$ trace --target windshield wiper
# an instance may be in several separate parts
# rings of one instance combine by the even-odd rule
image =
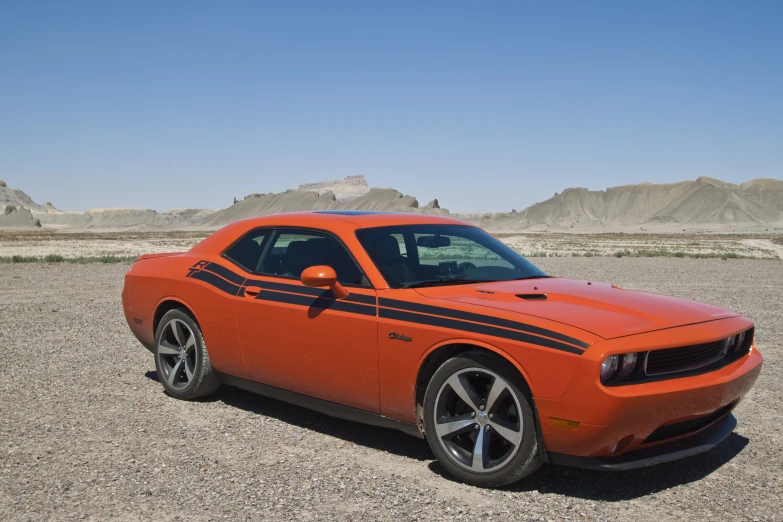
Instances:
[[[544,275],[539,275],[535,276],[527,276],[511,279],[506,281],[512,281],[527,280],[532,279],[547,278],[551,278],[554,276]]]
[[[493,280],[477,280],[457,278],[450,279],[446,278],[447,279],[430,280],[414,282],[403,285],[402,288],[412,288],[434,286],[438,286],[456,284],[465,284],[482,283],[493,282]]]

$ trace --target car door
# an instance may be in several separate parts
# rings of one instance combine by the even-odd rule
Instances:
[[[379,408],[376,292],[369,284],[345,246],[334,236],[323,231],[304,229],[276,229],[264,248],[260,262],[234,302],[240,338],[247,366],[253,379],[265,384],[377,413]],[[336,300],[330,289],[305,287],[298,278],[306,267],[328,264],[337,272],[339,282],[350,292],[346,298]]]

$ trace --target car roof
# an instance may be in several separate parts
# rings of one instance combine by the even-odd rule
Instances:
[[[448,217],[415,213],[354,210],[328,210],[324,211],[296,212],[256,217],[243,220],[243,222],[252,226],[279,225],[285,225],[287,220],[295,221],[298,226],[305,225],[310,221],[312,226],[323,226],[326,221],[338,221],[350,223],[357,228],[368,228],[397,225],[422,224],[445,224],[468,225],[468,223]]]
[[[448,217],[415,213],[360,211],[312,211],[308,212],[296,212],[254,217],[234,222],[215,232],[197,244],[189,251],[193,254],[213,254],[221,252],[242,235],[255,228],[268,227],[300,227],[325,230],[340,234],[352,232],[358,229],[400,225],[431,224],[444,224],[474,226],[467,223]]]

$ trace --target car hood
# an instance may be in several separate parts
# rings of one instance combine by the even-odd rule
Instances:
[[[416,289],[420,294],[436,300],[458,302],[480,307],[498,309],[563,323],[608,339],[737,316],[737,314],[714,306],[685,299],[644,292],[627,290],[608,284],[561,278],[544,278],[528,280],[422,288]]]

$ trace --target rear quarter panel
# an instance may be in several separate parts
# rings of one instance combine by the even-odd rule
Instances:
[[[133,264],[126,274],[123,292],[123,305],[128,324],[140,342],[151,349],[154,344],[155,312],[164,302],[174,301],[189,309],[199,325],[206,343],[211,363],[216,371],[247,378],[248,374],[244,361],[237,330],[236,319],[229,301],[232,296],[202,282],[188,278],[189,269],[206,258],[187,253],[164,257],[142,259]]]

